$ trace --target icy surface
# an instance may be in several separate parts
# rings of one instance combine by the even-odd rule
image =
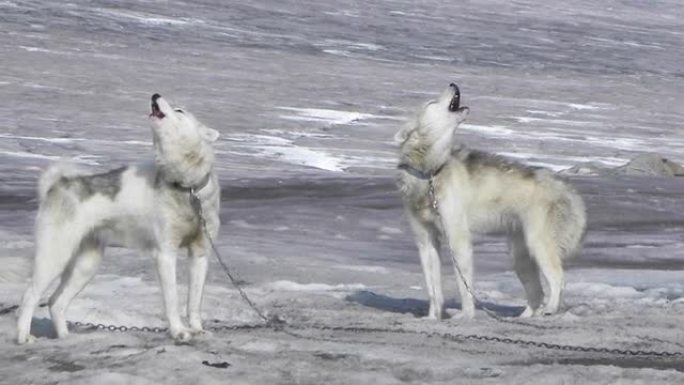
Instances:
[[[583,253],[567,264],[567,294],[561,315],[519,322],[510,317],[523,310],[523,295],[501,237],[478,239],[476,292],[484,306],[505,319],[499,322],[480,310],[474,323],[453,318],[440,323],[417,317],[426,314],[427,304],[416,250],[393,183],[396,148],[392,138],[407,115],[453,80],[459,84],[472,114],[460,130],[462,143],[556,170],[591,161],[606,167],[620,166],[641,152],[655,152],[675,162],[684,163],[683,46],[684,8],[679,1],[431,1],[188,1],[0,1],[0,309],[18,303],[31,267],[36,178],[48,163],[63,157],[97,170],[151,158],[151,137],[146,122],[150,94],[157,92],[182,105],[223,134],[217,145],[217,168],[223,185],[223,226],[216,244],[257,304],[299,325],[359,326],[429,332],[470,333],[585,346],[684,352],[684,179],[627,176],[571,178],[589,205],[589,231]],[[162,334],[79,331],[64,340],[54,340],[47,310],[40,307],[33,322],[39,341],[29,346],[14,346],[14,314],[0,314],[0,383],[147,384],[255,384],[538,383],[683,384],[684,360],[567,352],[485,342],[455,342],[413,334],[299,330],[304,338],[266,330],[219,332],[179,346]],[[71,306],[67,318],[84,322],[163,327],[160,295],[151,258],[128,250],[111,249],[100,273]],[[208,325],[237,325],[258,322],[213,261],[203,308]],[[451,267],[444,264],[450,313],[459,313]],[[225,369],[201,364],[229,363]],[[184,275],[185,257],[178,260]]]

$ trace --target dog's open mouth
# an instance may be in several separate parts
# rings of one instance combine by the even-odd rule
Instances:
[[[450,112],[455,112],[459,109],[460,105],[460,91],[458,87],[455,83],[450,83],[450,87],[454,89],[454,95],[450,103],[448,108]]]
[[[157,100],[161,97],[160,95],[155,93],[152,97],[151,108],[152,111],[150,115],[151,117],[153,116],[162,119],[165,117],[165,114],[161,111],[157,102]]]

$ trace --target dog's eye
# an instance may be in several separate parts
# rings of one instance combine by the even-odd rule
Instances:
[[[175,108],[175,111],[180,113],[183,114],[184,113],[182,109],[177,108],[176,110]]]

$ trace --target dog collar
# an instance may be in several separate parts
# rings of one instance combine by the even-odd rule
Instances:
[[[211,178],[211,172],[210,172],[197,184],[193,186],[186,186],[178,182],[174,182],[170,184],[176,188],[181,190],[198,191],[202,190],[202,189],[208,185]]]
[[[413,167],[406,163],[402,163],[398,165],[398,169],[402,170],[419,179],[425,180],[429,180],[433,178],[439,174],[446,166],[447,162],[445,162],[439,167],[435,170],[431,172],[426,172]]]

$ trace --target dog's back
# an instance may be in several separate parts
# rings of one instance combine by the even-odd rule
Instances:
[[[530,167],[497,155],[475,150],[461,149],[454,153],[451,168],[459,171],[452,172],[452,177],[445,176],[447,184],[453,184],[449,189],[462,196],[470,223],[471,230],[477,232],[515,231],[533,222],[543,223],[547,231],[552,232],[562,258],[568,257],[578,251],[586,229],[586,212],[584,204],[580,196],[573,187],[548,170],[541,168]]]

